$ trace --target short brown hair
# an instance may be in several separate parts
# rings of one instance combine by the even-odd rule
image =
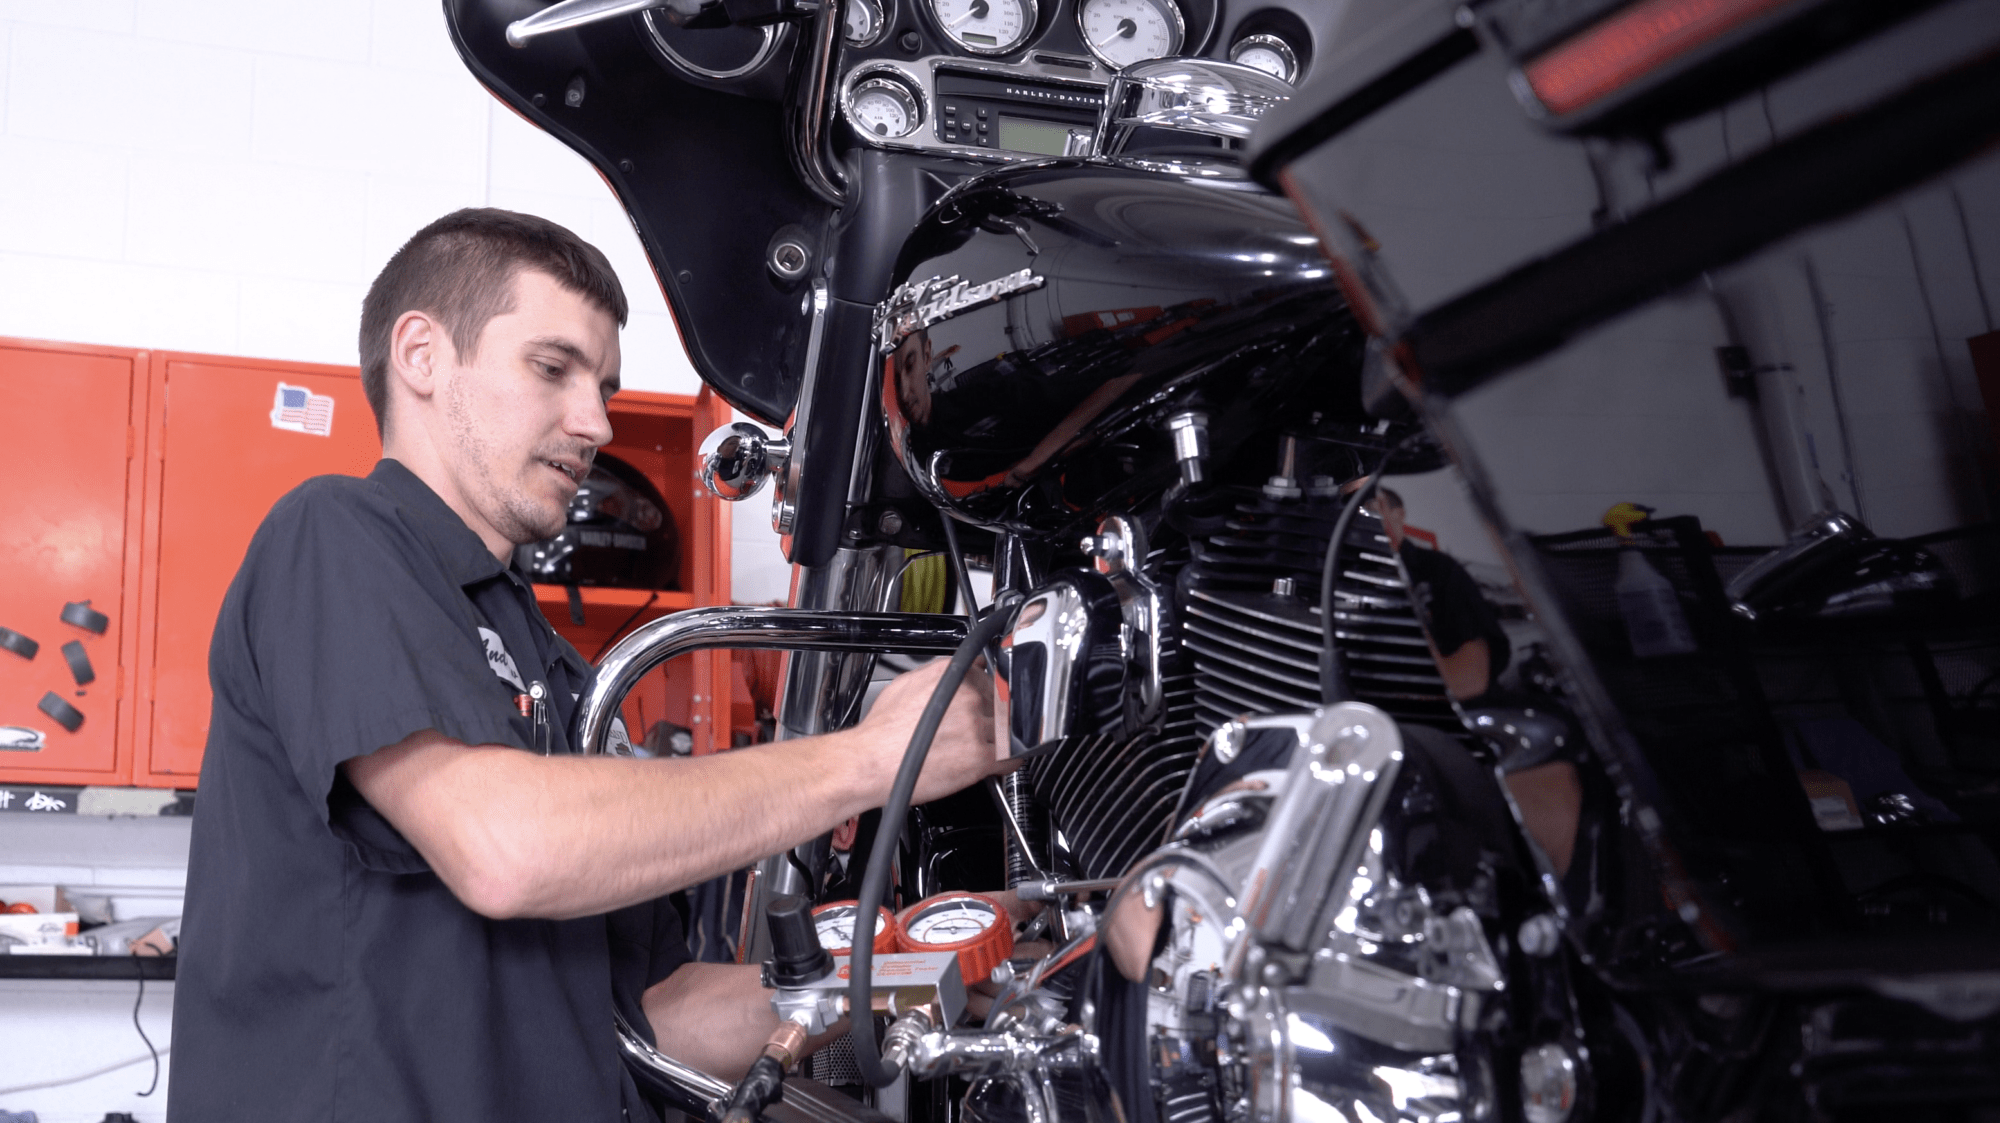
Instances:
[[[412,236],[387,263],[364,297],[359,337],[363,389],[377,420],[378,434],[385,434],[390,335],[397,319],[406,311],[422,311],[434,317],[446,328],[461,359],[473,356],[484,328],[493,317],[513,311],[513,279],[521,270],[538,270],[612,315],[623,328],[630,306],[606,255],[565,227],[536,216],[492,208],[466,208],[437,219]]]

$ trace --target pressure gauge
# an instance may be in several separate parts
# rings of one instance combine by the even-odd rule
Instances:
[[[1003,907],[992,898],[972,893],[948,893],[921,900],[897,916],[897,947],[904,952],[957,951],[962,979],[969,984],[983,981],[1013,952],[1013,926]]]
[[[1035,10],[1031,0],[930,0],[933,13],[945,34],[957,45],[975,54],[1000,55],[1010,52],[1025,44],[1035,25]]]
[[[1141,61],[1172,56],[1180,53],[1185,33],[1184,19],[1174,0],[1083,0],[1077,10],[1080,30],[1090,50],[1101,60],[1115,70]]]
[[[872,44],[880,35],[886,23],[882,0],[847,0],[844,16],[844,34],[849,45],[862,47]]]
[[[1266,33],[1259,33],[1243,37],[1232,46],[1229,55],[1231,61],[1265,72],[1289,84],[1295,84],[1299,76],[1297,54],[1287,42],[1278,36]]]
[[[811,911],[820,944],[828,951],[835,954],[846,954],[851,950],[858,903],[852,900],[822,904]],[[889,911],[885,908],[878,911],[872,950],[879,954],[894,952],[896,944],[895,920]]]
[[[884,74],[864,79],[853,87],[847,100],[847,114],[855,130],[883,139],[899,139],[915,132],[924,117],[916,94],[902,81]]]

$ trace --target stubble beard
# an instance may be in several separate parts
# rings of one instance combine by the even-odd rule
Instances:
[[[446,412],[457,453],[466,470],[465,483],[470,493],[465,497],[498,533],[516,545],[545,540],[560,534],[567,523],[567,504],[549,506],[535,500],[523,486],[518,474],[521,470],[535,471],[541,467],[541,457],[532,457],[528,463],[515,466],[513,478],[502,479],[495,468],[505,471],[506,465],[498,463],[492,444],[471,416],[460,381],[454,380],[446,396]]]

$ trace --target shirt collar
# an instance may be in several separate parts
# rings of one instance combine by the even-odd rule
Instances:
[[[508,570],[510,566],[496,558],[482,540],[448,504],[426,483],[398,461],[384,457],[377,464],[367,478],[388,491],[401,505],[420,534],[428,540],[453,580],[464,586],[492,578]]]

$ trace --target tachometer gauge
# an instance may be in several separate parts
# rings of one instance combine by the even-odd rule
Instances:
[[[1079,28],[1090,50],[1107,65],[1119,69],[1140,61],[1176,55],[1181,49],[1185,32],[1184,19],[1174,0],[1083,0],[1078,9]]]
[[[994,899],[974,893],[948,893],[921,900],[897,916],[897,947],[904,952],[957,951],[961,974],[967,985],[983,981],[1013,952],[1013,926],[1004,909]]]
[[[884,139],[898,139],[909,135],[917,129],[923,117],[916,95],[902,82],[890,77],[878,76],[865,79],[853,87],[847,102],[847,112],[853,127],[862,132]]]
[[[960,47],[977,54],[998,55],[1009,53],[1024,44],[1033,30],[1036,15],[1032,0],[931,0],[933,13],[947,36]]]
[[[851,950],[858,902],[843,901],[823,904],[813,909],[811,914],[820,943],[828,951],[835,954],[846,954]],[[895,920],[886,908],[878,911],[872,950],[879,954],[894,952],[896,944]]]
[[[874,42],[880,35],[887,22],[881,0],[847,0],[844,16],[844,32],[846,40],[852,46],[866,46]]]
[[[1229,56],[1231,61],[1265,72],[1289,84],[1295,84],[1299,76],[1297,54],[1285,40],[1273,34],[1259,33],[1243,37],[1230,48]]]

